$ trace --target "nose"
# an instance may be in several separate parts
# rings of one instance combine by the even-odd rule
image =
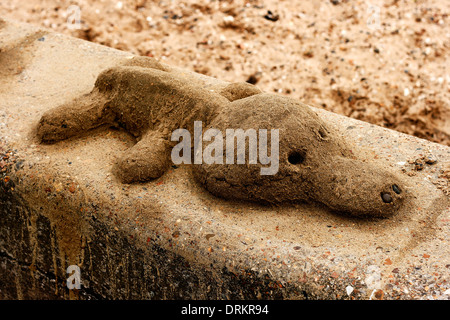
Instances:
[[[361,161],[342,157],[336,157],[331,159],[326,163],[317,168],[316,174],[316,178],[320,182],[320,188],[316,189],[316,199],[334,210],[346,212],[352,215],[359,216],[389,216],[398,211],[405,199],[404,184],[398,176],[374,163]]]
[[[392,203],[394,200],[390,190],[386,191],[384,191],[380,193],[382,201],[385,203]],[[392,184],[392,190],[395,194],[400,195],[402,192],[400,188],[397,184]]]

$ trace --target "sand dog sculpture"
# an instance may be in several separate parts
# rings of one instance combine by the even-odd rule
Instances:
[[[241,199],[262,202],[275,203],[287,201],[313,201],[321,203],[334,210],[355,215],[390,216],[398,210],[405,198],[404,185],[396,175],[372,163],[356,159],[341,136],[331,128],[310,108],[295,99],[261,92],[257,87],[246,83],[236,83],[215,87],[206,87],[182,72],[169,68],[150,58],[135,57],[122,65],[105,70],[99,75],[91,92],[45,113],[38,124],[37,134],[42,143],[53,143],[103,125],[117,126],[134,136],[138,142],[124,153],[114,167],[115,174],[124,183],[146,181],[160,177],[172,164],[171,151],[177,142],[171,141],[171,133],[180,128],[193,130],[194,121],[201,121],[206,128],[215,128],[224,133],[227,128],[256,129],[277,129],[279,133],[278,158],[280,164],[275,175],[261,175],[262,164],[250,164],[247,159],[245,164],[203,163],[192,165],[195,178],[212,194],[227,199]]]

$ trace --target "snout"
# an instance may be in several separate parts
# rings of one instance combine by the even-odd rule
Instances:
[[[404,184],[398,176],[389,171],[377,164],[346,158],[335,158],[326,165],[322,166],[318,173],[318,179],[322,181],[322,187],[316,190],[317,200],[323,203],[333,209],[346,212],[352,215],[359,216],[363,215],[385,217],[395,214],[401,207],[406,197],[405,188]]]

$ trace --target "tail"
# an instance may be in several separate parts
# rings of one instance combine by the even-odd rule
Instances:
[[[106,124],[113,123],[114,117],[112,112],[108,106],[108,99],[104,94],[99,92],[96,87],[92,92],[75,99],[54,109],[47,111],[41,118],[37,128],[37,135],[39,140],[44,143],[51,143],[66,139],[86,131],[100,126]]]

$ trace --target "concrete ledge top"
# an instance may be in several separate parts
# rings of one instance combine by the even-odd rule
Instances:
[[[413,200],[392,218],[367,220],[337,215],[313,204],[292,204],[273,207],[243,202],[227,201],[216,198],[195,183],[187,166],[173,168],[159,179],[143,184],[120,184],[110,171],[116,156],[132,144],[131,138],[123,132],[102,128],[92,134],[49,145],[41,145],[36,141],[34,130],[43,112],[90,91],[98,74],[103,70],[125,60],[131,54],[11,21],[0,22],[0,192],[7,192],[20,198],[32,213],[29,219],[31,236],[36,233],[36,216],[44,215],[56,232],[58,255],[67,264],[78,264],[84,274],[102,266],[90,264],[90,271],[83,269],[86,245],[102,241],[94,226],[99,220],[105,227],[105,238],[127,238],[129,245],[123,252],[125,264],[129,250],[140,250],[150,257],[155,246],[187,261],[198,277],[197,291],[189,297],[207,299],[236,297],[245,298],[386,299],[449,299],[450,253],[449,249],[450,219],[448,180],[443,173],[450,166],[450,148],[411,136],[318,109],[319,115],[338,128],[356,146],[363,146],[368,149],[367,155],[400,173],[407,182]],[[216,285],[226,287],[229,274],[240,276],[243,293],[247,277],[264,279],[267,286],[251,295],[214,294],[202,280],[202,271],[212,274]],[[412,162],[430,154],[437,162],[418,168]],[[0,249],[14,257],[13,246],[0,241]],[[216,83],[221,81],[196,74],[201,81]],[[91,280],[91,290],[96,291],[96,280]],[[166,298],[176,298],[176,288],[173,294],[166,293]],[[104,298],[115,298],[112,290],[109,296],[101,294]],[[143,258],[149,264],[162,263]],[[98,257],[91,253],[94,263]],[[1,216],[6,214],[0,207]]]

